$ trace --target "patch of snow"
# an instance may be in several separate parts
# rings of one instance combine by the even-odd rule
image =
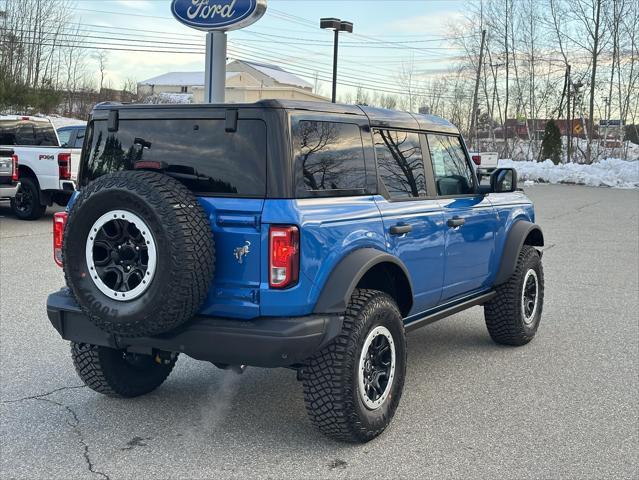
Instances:
[[[151,104],[188,104],[192,103],[193,99],[193,94],[179,93],[161,93],[152,95],[145,98],[142,103]]]
[[[499,160],[499,167],[506,168],[513,168],[517,171],[519,179],[527,186],[533,183],[568,184],[574,184],[598,187],[602,186],[616,188],[639,188],[639,161],[627,161],[615,158],[609,158],[589,165],[572,163],[555,165],[552,161],[547,160],[543,162],[527,161]]]

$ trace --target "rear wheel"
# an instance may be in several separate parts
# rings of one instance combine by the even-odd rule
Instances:
[[[515,271],[506,283],[497,287],[497,294],[484,308],[486,324],[491,337],[496,343],[514,346],[520,346],[529,343],[534,337],[538,329],[542,314],[544,293],[544,278],[540,253],[532,246],[524,245],[519,255]]]
[[[406,364],[406,345],[402,317],[396,304],[391,297],[382,292],[371,290],[355,290],[346,313],[342,333],[330,344],[310,359],[302,372],[306,408],[312,423],[323,433],[337,440],[352,442],[367,442],[381,434],[390,423],[399,404],[403,388]]]
[[[73,362],[77,373],[86,386],[97,392],[108,396],[129,398],[143,395],[156,389],[163,383],[172,370],[177,360],[177,354],[173,356],[154,356],[129,353],[111,348],[79,343],[71,343],[71,350]]]
[[[15,197],[11,199],[11,206],[14,213],[19,219],[26,220],[35,220],[41,218],[44,214],[46,210],[46,205],[42,205],[40,201],[40,191],[36,181],[29,177],[23,177],[20,181],[20,186],[17,191]]]

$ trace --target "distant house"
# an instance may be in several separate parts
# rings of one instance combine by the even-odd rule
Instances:
[[[326,98],[313,93],[313,86],[308,82],[289,72],[277,66],[237,60],[230,62],[227,66],[226,83],[226,101],[230,103],[250,103],[263,99],[288,99],[314,101],[326,101]],[[138,83],[138,96],[143,97],[154,95],[164,95],[177,99],[188,99],[195,103],[204,103],[204,72],[170,72]]]

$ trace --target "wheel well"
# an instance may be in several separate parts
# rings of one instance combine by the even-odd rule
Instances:
[[[24,165],[19,164],[18,168],[19,170],[19,176],[22,177],[30,177],[35,180],[36,184],[39,186],[38,180],[36,175],[31,168],[28,167]]]
[[[528,234],[524,242],[525,245],[536,246],[540,247],[544,245],[544,239],[541,230],[534,228]]]
[[[388,262],[383,262],[375,265],[365,273],[358,283],[357,288],[372,289],[382,291],[390,295],[396,301],[401,313],[405,318],[411,310],[413,301],[411,285],[402,269],[398,265]]]

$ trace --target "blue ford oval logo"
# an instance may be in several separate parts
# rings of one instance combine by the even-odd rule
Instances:
[[[172,0],[171,12],[177,20],[190,27],[207,31],[228,31],[245,27],[259,20],[264,14],[266,10],[266,0]]]

